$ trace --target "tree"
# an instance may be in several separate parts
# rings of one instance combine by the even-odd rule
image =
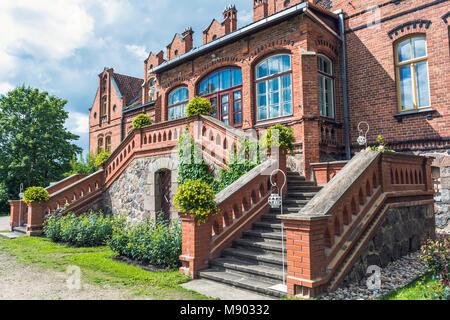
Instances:
[[[67,101],[29,87],[21,86],[9,92],[6,96],[0,96],[0,182],[6,183],[10,198],[18,198],[19,188],[20,183],[23,183],[25,188],[33,186],[47,187],[51,182],[62,180],[64,173],[71,169],[70,164],[73,155],[82,152],[81,148],[72,143],[80,137],[71,133],[65,128],[65,122],[68,118],[68,112],[64,110]]]

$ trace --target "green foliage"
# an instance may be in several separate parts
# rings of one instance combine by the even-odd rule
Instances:
[[[20,184],[23,183],[25,187],[36,186],[47,186],[53,181],[58,181],[62,179],[64,174],[70,170],[70,164],[73,154],[78,154],[83,150],[71,142],[80,138],[66,130],[65,122],[68,118],[68,112],[64,109],[67,101],[29,87],[21,86],[0,97],[0,181],[6,184],[9,195],[13,198],[18,198]]]
[[[395,152],[394,150],[388,149],[387,150],[386,145],[384,139],[380,134],[377,138],[377,142],[378,144],[379,145],[375,146],[368,147],[368,150],[372,151],[387,152]]]
[[[180,138],[178,143],[180,164],[178,171],[178,184],[180,185],[189,180],[201,180],[210,185],[212,185],[214,180],[214,175],[209,171],[211,171],[209,167],[204,160],[200,152],[196,153],[195,143],[193,139],[192,139],[188,130],[185,130],[185,132]]]
[[[9,205],[8,200],[10,200],[8,190],[5,184],[6,183],[0,182],[0,215],[3,213],[9,212]]]
[[[158,218],[135,224],[127,224],[123,227],[114,226],[114,232],[108,243],[111,249],[115,254],[146,263],[148,263],[154,266],[175,268],[179,266],[179,257],[181,253],[182,239],[181,224],[178,220],[171,223],[165,221],[161,213]]]
[[[274,138],[274,133],[277,129],[279,133],[278,143],[274,147],[279,146],[280,149],[285,152],[289,152],[293,153],[295,149],[295,139],[292,127],[287,127],[280,124],[276,124],[268,129],[267,133],[266,133],[264,142],[268,150],[271,149]]]
[[[186,113],[187,117],[189,117],[197,115],[209,115],[213,112],[213,108],[209,100],[206,99],[201,97],[194,97],[188,104],[186,108]]]
[[[200,180],[188,180],[180,186],[174,200],[175,200],[175,205],[185,213],[193,215],[198,218],[198,222],[205,222],[212,215],[218,213],[218,208],[214,200],[215,196],[211,187],[206,183]]]
[[[124,225],[124,221],[110,217],[105,217],[101,212],[97,213],[92,212],[79,216],[72,214],[62,216],[58,214],[51,214],[46,220],[44,226],[44,234],[54,242],[59,242],[66,243],[78,247],[88,247],[104,245],[108,239],[112,236],[114,227],[120,228]]]
[[[133,129],[136,129],[151,125],[152,123],[152,119],[146,114],[140,114],[132,121]]]
[[[49,194],[47,190],[41,187],[30,187],[25,190],[24,195],[24,202],[28,204],[33,203],[31,202],[43,203],[49,200]]]
[[[96,159],[95,162],[96,165],[99,166],[103,165],[108,159],[111,155],[111,154],[107,152],[103,152],[99,154]]]
[[[98,168],[96,164],[96,156],[92,153],[87,154],[85,158],[83,158],[83,154],[81,153],[78,161],[77,162],[75,154],[70,162],[71,170],[65,173],[64,175],[65,177],[69,177],[76,174],[91,174],[95,173],[98,169]]]
[[[251,142],[248,140],[240,144],[244,147],[239,150],[236,150],[231,160],[227,163],[228,169],[221,169],[217,180],[215,180],[212,187],[214,192],[217,193],[224,189],[233,183],[237,180],[242,176],[254,168],[261,163],[259,155],[259,145],[255,142]],[[254,154],[251,154],[253,150]]]
[[[434,299],[442,300],[446,300],[450,299],[450,275],[449,271],[450,265],[450,238],[443,236],[437,240],[429,239],[421,248],[421,252],[420,257],[429,267],[434,279],[440,282],[434,287],[435,295]]]

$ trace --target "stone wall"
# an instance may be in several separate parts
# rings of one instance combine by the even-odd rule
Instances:
[[[167,169],[171,171],[171,179],[172,183],[170,200],[172,201],[177,189],[177,178],[178,158],[174,155],[161,155],[163,156],[146,157],[134,159],[115,182],[104,192],[104,208],[107,213],[118,214],[125,214],[130,221],[140,221],[146,218],[153,218],[159,210],[157,202],[159,194],[158,182],[156,177],[156,173],[161,170]],[[177,212],[172,208],[171,216],[176,218]]]
[[[414,252],[420,249],[421,242],[426,239],[434,237],[435,233],[435,228],[434,209],[432,205],[422,205],[415,207],[410,207],[396,208],[389,210],[376,232],[364,249],[342,283],[344,285],[354,282],[360,282],[367,274],[367,268],[373,264],[382,268],[387,266],[391,262],[409,253]]]

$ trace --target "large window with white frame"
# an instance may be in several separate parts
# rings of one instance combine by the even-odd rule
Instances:
[[[189,99],[189,95],[187,87],[180,87],[175,89],[169,94],[168,111],[168,120],[173,120],[185,117],[187,112],[185,110]]]
[[[429,79],[428,70],[428,63],[426,43],[426,38],[422,35],[415,35],[402,40],[395,45],[395,57],[397,80],[397,88],[399,99],[399,111],[402,112],[415,110],[430,107]]]
[[[331,118],[335,118],[334,97],[334,86],[333,69],[333,65],[331,60],[325,56],[319,54],[318,59],[319,87],[319,107],[321,116]]]
[[[257,108],[257,120],[260,121],[284,117],[289,116],[293,114],[292,94],[292,81],[291,58],[289,54],[282,54],[269,57],[256,66],[256,86]]]

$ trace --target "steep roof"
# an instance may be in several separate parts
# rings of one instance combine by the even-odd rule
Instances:
[[[141,91],[144,80],[130,76],[114,73],[113,76],[115,80],[121,95],[125,98],[125,105],[129,104],[134,98],[136,98]]]

